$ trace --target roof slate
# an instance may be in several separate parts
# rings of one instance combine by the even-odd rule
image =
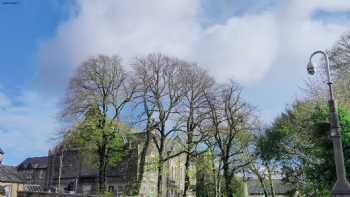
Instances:
[[[48,157],[46,156],[42,157],[33,157],[25,159],[21,164],[19,164],[18,168],[21,169],[26,169],[30,168],[39,169],[44,169],[48,167]]]
[[[63,165],[62,171],[61,178],[66,178],[66,179],[79,176],[80,177],[98,177],[98,169],[91,161],[84,157],[86,153],[82,153],[76,150],[66,150],[64,153],[62,167]],[[137,149],[132,149],[125,152],[123,158],[117,167],[108,166],[106,170],[107,170],[107,177],[126,177],[131,174],[137,172],[136,168],[137,170],[135,159],[137,162]],[[50,155],[50,162],[51,168],[57,168],[60,164],[60,154],[55,155]],[[58,171],[55,169],[51,177],[58,178]]]
[[[12,166],[0,165],[0,182],[15,183],[23,183],[24,181],[24,180],[18,172],[16,168],[17,167]]]

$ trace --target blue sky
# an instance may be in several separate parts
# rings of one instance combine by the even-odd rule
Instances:
[[[305,66],[308,56],[313,50],[330,48],[343,32],[349,31],[350,2],[343,0],[328,1],[324,0],[303,1],[299,0],[218,0],[214,3],[210,0],[150,0],[146,1],[126,0],[87,1],[81,0],[17,0],[18,4],[3,4],[4,0],[0,1],[0,147],[6,152],[5,163],[15,165],[27,157],[45,155],[54,142],[53,138],[60,127],[57,117],[60,110],[60,103],[67,80],[79,63],[90,56],[98,54],[120,54],[125,64],[129,64],[134,56],[141,56],[151,52],[162,52],[196,62],[208,70],[220,81],[232,78],[238,80],[244,88],[244,95],[249,102],[256,106],[263,120],[269,122],[296,98],[302,97],[301,88],[306,77]]]
[[[1,58],[1,66],[2,70],[0,74],[1,84],[8,94],[14,94],[18,93],[19,89],[33,85],[37,71],[37,51],[42,43],[54,36],[56,29],[60,22],[68,19],[68,4],[63,0],[57,1],[59,0],[24,0],[15,5],[0,5],[0,22],[1,46],[0,50]],[[1,3],[7,1],[1,1]]]

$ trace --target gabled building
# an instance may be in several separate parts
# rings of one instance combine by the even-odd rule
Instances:
[[[49,151],[48,160],[47,177],[45,189],[53,191],[63,191],[73,193],[96,194],[98,187],[98,170],[96,164],[91,162],[88,156],[84,155],[84,153],[76,149],[61,149],[57,150]],[[137,149],[130,147],[121,163],[116,167],[107,167],[107,174],[106,187],[109,192],[113,192],[118,196],[129,193],[129,189],[131,188],[132,184],[136,182],[137,172]]]
[[[48,165],[48,157],[30,157],[32,158],[28,158],[18,165],[17,168],[18,171],[24,179],[27,184],[34,185],[40,185],[42,189],[43,188],[45,187],[46,180],[46,176]]]

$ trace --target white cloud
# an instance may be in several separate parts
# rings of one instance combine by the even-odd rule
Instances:
[[[350,11],[350,4],[345,0],[337,0],[333,1],[321,0],[306,1],[296,0],[291,0],[262,12],[258,12],[253,15],[234,16],[230,18],[223,24],[214,24],[204,27],[200,23],[203,12],[200,0],[151,0],[147,1],[125,0],[88,1],[78,0],[79,10],[77,15],[59,26],[56,37],[43,45],[40,51],[43,69],[50,72],[42,72],[51,79],[56,79],[60,70],[65,70],[63,76],[67,76],[71,69],[90,56],[103,53],[108,54],[118,54],[128,61],[135,56],[140,56],[153,52],[161,52],[198,62],[205,67],[219,79],[234,78],[244,83],[255,82],[263,78],[272,65],[277,64],[295,65],[301,64],[305,54],[316,48],[328,48],[347,28],[348,24],[334,24],[314,20],[312,15],[316,10],[337,11]]]
[[[276,34],[274,21],[272,15],[268,13],[257,16],[252,16],[232,17],[224,25],[215,25],[210,27],[200,34],[200,41],[196,45],[194,56],[201,64],[205,66],[219,79],[235,78],[243,82],[261,79],[274,59],[274,56],[276,52],[276,44],[275,40]],[[255,28],[253,27],[259,27],[259,31]]]
[[[145,1],[133,0],[106,0],[102,2],[97,0],[77,0],[78,12],[67,21],[59,25],[55,36],[50,40],[42,44],[39,53],[41,69],[40,76],[49,88],[51,83],[63,87],[73,68],[90,56],[98,54],[119,54],[123,59],[125,64],[129,64],[134,56],[142,56],[152,52],[161,52],[196,62],[208,69],[220,82],[230,77],[238,80],[246,86],[248,100],[253,100],[253,104],[257,105],[272,119],[272,110],[277,114],[288,103],[295,98],[295,94],[306,76],[305,65],[311,52],[315,50],[330,48],[343,32],[349,31],[350,22],[336,16],[338,12],[350,12],[350,3],[346,0],[296,0],[276,1],[268,6],[256,6],[260,8],[238,15],[232,14],[223,21],[210,18],[210,24],[201,24],[209,18],[203,7],[205,0],[149,0]],[[334,17],[331,21],[319,16],[320,10]],[[221,9],[227,11],[236,3],[230,3],[226,9]],[[270,99],[273,94],[275,99]]]
[[[0,97],[8,102],[0,102],[0,144],[6,155],[5,162],[9,164],[17,164],[26,157],[33,156],[46,155],[48,150],[53,145],[49,138],[53,138],[58,128],[55,116],[57,113],[56,101],[45,98],[34,92],[25,92],[25,91],[16,97],[10,97],[0,91]]]
[[[43,72],[50,79],[57,79],[58,73],[65,71],[63,76],[67,76],[71,69],[90,56],[103,53],[108,54],[118,54],[128,61],[135,56],[141,56],[153,52],[161,52],[198,62],[205,67],[219,79],[234,78],[244,83],[256,82],[263,78],[272,65],[282,63],[288,65],[301,64],[305,54],[316,48],[327,48],[344,32],[349,24],[334,24],[321,21],[315,21],[312,16],[315,11],[320,9],[328,11],[350,11],[350,4],[345,0],[337,0],[333,1],[321,0],[306,1],[298,0],[291,0],[262,12],[258,12],[252,15],[235,16],[228,18],[224,24],[214,24],[204,27],[200,22],[203,15],[201,0],[150,0],[146,1],[128,0],[107,0],[102,2],[94,0],[78,0],[79,10],[77,15],[59,26],[56,37],[43,45],[40,51],[43,69],[50,72]]]

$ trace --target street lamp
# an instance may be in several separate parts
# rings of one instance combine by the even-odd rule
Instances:
[[[329,88],[329,101],[328,101],[330,112],[330,118],[331,136],[333,143],[334,152],[334,156],[336,168],[337,180],[332,190],[332,197],[350,197],[350,185],[346,177],[346,172],[344,162],[343,150],[342,146],[340,129],[337,110],[336,107],[336,101],[335,103],[332,87],[333,83],[331,79],[329,61],[328,55],[323,51],[318,50],[311,54],[307,68],[308,73],[312,75],[316,72],[316,65],[313,64],[312,59],[316,54],[320,54],[324,57],[326,65],[327,80],[327,84]]]

